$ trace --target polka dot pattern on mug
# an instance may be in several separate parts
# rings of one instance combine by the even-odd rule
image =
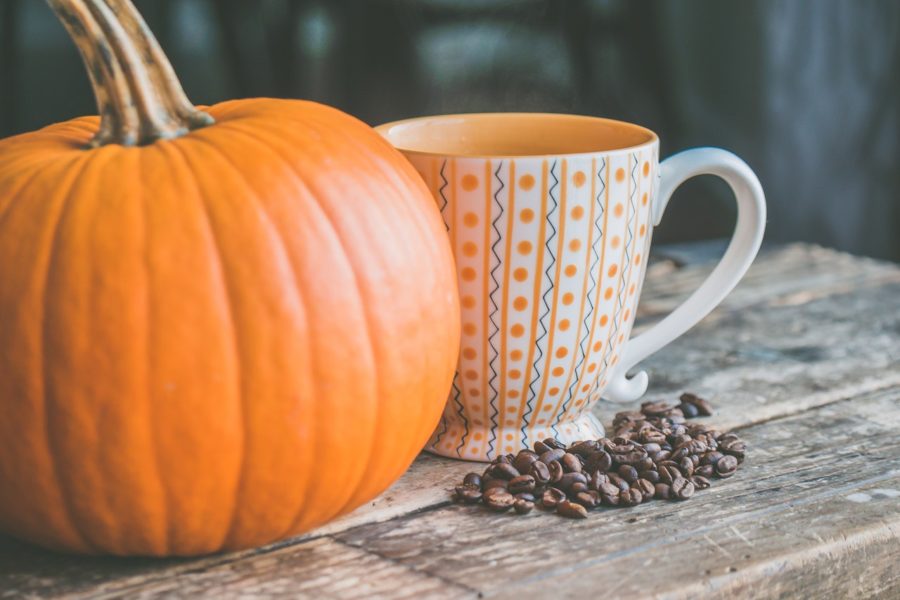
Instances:
[[[649,145],[633,151],[551,158],[445,158],[427,155],[410,157],[433,193],[445,223],[458,265],[463,337],[458,371],[440,424],[427,447],[447,456],[484,460],[531,445],[535,440],[552,435],[571,441],[599,435],[602,430],[589,408],[598,400],[630,334],[644,272],[651,231],[651,208],[657,162],[655,146]]]

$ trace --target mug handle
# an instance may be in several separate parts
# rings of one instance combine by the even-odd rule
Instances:
[[[685,151],[672,156],[660,164],[657,200],[652,207],[652,224],[657,226],[673,193],[684,181],[699,175],[715,175],[721,178],[731,187],[737,203],[738,211],[734,234],[724,255],[713,271],[697,290],[670,314],[652,328],[627,342],[618,366],[603,394],[604,399],[618,403],[635,401],[645,393],[648,386],[648,375],[642,370],[629,379],[627,372],[640,362],[688,331],[720,303],[744,275],[758,252],[764,233],[766,213],[765,197],[759,181],[748,165],[736,155],[718,148],[698,148]]]

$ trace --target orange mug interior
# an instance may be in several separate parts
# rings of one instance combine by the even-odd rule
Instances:
[[[636,125],[619,121],[587,116],[539,113],[479,113],[416,118],[381,125],[376,129],[397,148],[404,152],[463,157],[516,157],[594,153],[628,149],[655,141],[657,136],[651,131]]]

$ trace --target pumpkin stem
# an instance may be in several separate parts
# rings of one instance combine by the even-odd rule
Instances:
[[[171,64],[131,0],[48,0],[49,4],[68,31],[85,62],[95,95],[101,120],[99,130],[91,142],[92,147],[114,144],[129,146],[147,145],[157,140],[179,137],[195,129],[213,124],[212,116],[194,107],[187,98]]]

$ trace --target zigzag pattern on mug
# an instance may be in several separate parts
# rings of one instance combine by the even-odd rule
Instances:
[[[439,188],[438,193],[441,199],[440,212],[445,225],[445,229],[449,232],[450,228],[449,224],[450,220],[447,215],[449,202],[445,194],[445,190],[449,184],[445,174],[445,170],[448,160],[444,159],[441,164],[439,172],[442,182]],[[458,404],[461,391],[457,383],[461,373],[457,370],[454,375],[450,397]],[[447,432],[449,427],[447,418],[442,416],[441,423],[441,427],[434,440],[433,444],[436,446]]]
[[[454,384],[454,400],[457,407],[457,411],[463,426],[464,430],[456,450],[457,456],[462,457],[462,450],[467,446],[467,439],[470,432],[468,428],[468,421],[465,416],[464,412],[464,408],[460,398],[462,391],[459,385]],[[456,193],[456,169],[454,164],[453,172],[451,176],[453,180],[451,187],[452,195],[455,201]],[[456,232],[451,232],[451,239],[455,239]],[[456,207],[450,208],[455,211]],[[450,220],[455,222],[455,219]]]
[[[448,422],[446,417],[447,413],[447,408],[449,405],[449,401],[452,396],[452,392],[448,396],[448,404],[446,405],[441,417],[440,427],[433,436],[431,443],[436,446],[448,429]],[[456,388],[455,380],[458,374],[458,370],[454,375],[453,388]]]
[[[489,321],[492,328],[488,340],[490,351],[489,369],[490,373],[488,384],[492,394],[490,398],[491,413],[490,417],[491,427],[489,442],[488,457],[492,457],[495,451],[493,446],[496,441],[499,409],[499,391],[497,384],[498,373],[495,363],[499,358],[499,352],[494,343],[496,337],[501,329],[495,319],[500,307],[496,300],[496,295],[502,287],[496,276],[496,271],[502,267],[502,260],[497,251],[497,246],[502,242],[502,234],[497,225],[503,216],[505,210],[497,197],[506,186],[499,174],[504,162],[500,161],[494,174],[499,186],[493,194],[493,201],[497,208],[497,213],[491,225],[495,235],[494,241],[491,246],[491,252],[495,261],[490,271],[490,277],[492,281],[492,287],[489,294],[491,309],[489,316]],[[490,181],[486,181],[485,185],[490,186]],[[511,231],[506,234],[511,236]]]
[[[603,362],[603,369],[604,373],[608,372],[610,356],[619,332],[620,323],[620,319],[624,306],[623,296],[627,283],[627,275],[630,268],[629,243],[627,240],[623,249],[623,259],[616,296],[614,312],[611,321],[611,329],[610,334],[607,338],[606,348],[604,349]],[[593,393],[595,389],[599,387],[599,379],[592,387],[588,394]],[[626,231],[626,237],[630,242],[630,231]],[[632,216],[630,213],[627,226],[630,226],[630,220]],[[631,169],[631,157],[629,157],[629,166]]]
[[[569,405],[574,398],[575,392],[581,380],[582,369],[587,356],[588,349],[586,345],[590,336],[595,307],[593,298],[598,285],[597,267],[600,261],[599,247],[605,242],[601,225],[605,210],[605,206],[601,199],[605,192],[606,182],[603,176],[606,166],[606,158],[604,157],[595,175],[600,184],[600,188],[592,200],[600,212],[594,217],[593,228],[593,240],[591,246],[592,257],[589,272],[590,283],[585,295],[588,306],[582,325],[584,332],[579,344],[579,356],[574,371],[573,380],[566,393],[566,397],[552,427],[553,431],[558,435],[557,424],[561,422],[566,415]]]
[[[617,295],[615,313],[613,319],[614,330],[608,341],[609,348],[604,357],[604,368],[607,368],[610,352],[620,346],[618,335],[622,324],[621,317],[624,307],[624,296],[631,280],[631,275],[634,270],[631,250],[634,239],[634,225],[637,218],[637,208],[635,200],[638,187],[636,173],[639,162],[638,154],[633,154],[629,157],[630,167],[629,214],[626,223],[626,237],[623,250],[624,255],[620,283]],[[591,394],[599,387],[599,380],[592,388]]]
[[[554,160],[550,169],[550,175],[554,180],[548,191],[548,196],[553,206],[546,212],[546,222],[551,230],[550,235],[545,238],[545,247],[550,259],[542,277],[547,283],[542,296],[542,302],[544,306],[538,320],[541,332],[537,337],[534,344],[537,355],[532,364],[533,376],[529,382],[529,395],[523,417],[523,424],[521,428],[523,439],[523,445],[528,446],[528,436],[527,429],[530,424],[530,417],[534,410],[533,403],[537,396],[536,384],[541,380],[541,371],[540,364],[543,358],[543,351],[541,347],[541,341],[547,336],[549,329],[546,320],[552,309],[546,297],[552,293],[555,284],[553,272],[556,260],[551,241],[556,237],[557,230],[552,221],[553,215],[558,209],[558,201],[555,195],[555,191],[559,184],[559,180],[555,173],[558,161]]]
[[[442,180],[442,184],[438,191],[442,202],[440,207],[440,211],[444,221],[445,229],[449,232],[450,229],[449,220],[446,214],[449,202],[444,192],[444,191],[448,185],[448,181],[445,175],[445,168],[447,164],[447,160],[445,158],[442,162],[439,174]]]
[[[448,393],[448,398],[442,411],[438,430],[434,431],[427,445],[436,448],[443,436],[448,432],[450,423],[453,421],[453,408],[451,403],[452,393]]]
[[[456,449],[456,452],[459,457],[462,457],[462,450],[465,446],[467,437],[469,433],[468,426],[468,421],[465,416],[462,402],[460,401],[461,391],[460,387],[456,384],[454,379],[453,389],[454,387],[454,401],[457,407],[457,413],[459,416],[464,430],[460,440],[460,442]]]

